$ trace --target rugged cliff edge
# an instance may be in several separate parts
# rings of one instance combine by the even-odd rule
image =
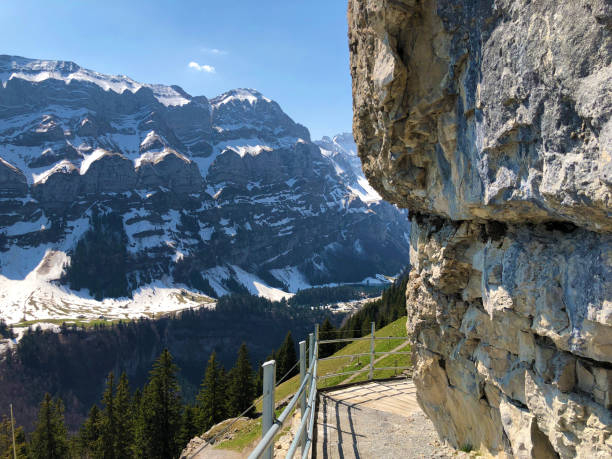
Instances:
[[[500,456],[533,457],[610,457],[612,450],[612,125],[612,4],[608,1],[420,0],[350,0],[348,16],[354,103],[354,132],[367,178],[385,199],[412,210],[411,261],[413,269],[407,291],[408,327],[413,345],[419,401],[442,437],[458,448],[468,446]]]

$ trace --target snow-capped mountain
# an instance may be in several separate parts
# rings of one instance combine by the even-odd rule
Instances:
[[[277,299],[308,286],[375,279],[377,275],[397,273],[408,255],[408,219],[394,207],[380,200],[361,172],[350,133],[312,143],[308,129],[289,118],[276,103],[253,89],[236,89],[209,100],[203,96],[191,96],[177,86],[141,84],[125,76],[110,76],[84,69],[71,62],[45,61],[0,55],[0,316],[12,322],[31,318],[85,316],[129,317],[187,307],[203,302],[202,293],[216,296],[240,289]],[[76,277],[66,274],[79,258],[84,274],[104,271],[97,256],[85,250],[96,237],[89,235],[94,224],[99,214],[119,216],[117,252],[122,254],[120,265],[129,294],[127,298],[110,298],[100,289],[95,300],[85,288],[76,291]]]
[[[345,182],[353,192],[357,194],[363,202],[379,202],[383,199],[369,184],[362,170],[361,162],[357,154],[357,147],[355,142],[351,133],[342,133],[331,138],[326,136],[319,140],[314,142],[320,147],[322,154],[331,160],[338,175],[342,176]]]

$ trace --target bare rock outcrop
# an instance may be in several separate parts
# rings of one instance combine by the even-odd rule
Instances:
[[[99,149],[94,152],[91,157],[85,160],[81,165],[81,189],[83,193],[123,192],[132,190],[136,184],[137,178],[133,163],[122,154],[110,152]]]
[[[203,181],[199,170],[196,164],[186,157],[173,150],[167,149],[158,153],[146,153],[137,161],[136,172],[138,179],[138,186],[147,187],[164,186],[178,193],[199,193],[202,189]]]
[[[26,178],[22,171],[0,157],[0,196],[23,196],[27,194],[28,188]]]
[[[81,184],[81,178],[78,168],[68,160],[64,160],[59,163],[36,179],[33,185],[33,194],[41,203],[55,207],[61,207],[75,200],[79,195]]]
[[[612,6],[605,0],[582,1],[349,0],[349,40],[354,102],[354,132],[367,178],[384,198],[412,210],[411,259],[412,270],[407,292],[408,328],[412,339],[419,401],[442,437],[458,448],[468,446],[502,456],[529,457],[610,457],[612,453],[612,185]]]
[[[71,145],[68,142],[54,146],[54,148],[47,148],[41,152],[40,156],[34,158],[27,164],[31,168],[37,168],[51,166],[63,160],[78,161],[82,159],[82,154]]]

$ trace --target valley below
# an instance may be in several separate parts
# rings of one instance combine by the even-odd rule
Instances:
[[[366,181],[350,132],[312,141],[308,129],[292,120],[277,103],[253,89],[234,89],[212,99],[190,95],[177,86],[143,84],[124,76],[107,76],[66,61],[47,61],[4,55],[0,57],[0,357],[0,416],[11,403],[21,426],[31,433],[45,392],[64,400],[66,425],[72,433],[79,429],[92,405],[99,402],[108,374],[126,374],[132,390],[142,389],[157,358],[167,348],[177,364],[182,398],[192,404],[213,351],[225,369],[231,368],[240,345],[245,342],[254,369],[280,345],[287,332],[301,340],[327,317],[335,326],[381,292],[408,263],[410,224],[405,211],[383,201]]]
[[[86,324],[53,324],[45,329],[37,326],[21,329],[19,340],[3,340],[13,342],[0,353],[0,406],[7,406],[12,403],[20,423],[29,431],[33,428],[39,405],[46,391],[60,397],[65,403],[67,427],[72,431],[78,430],[91,406],[99,400],[110,372],[119,375],[125,371],[133,390],[141,389],[146,381],[153,363],[165,348],[169,350],[179,368],[179,378],[184,399],[193,402],[204,374],[206,363],[213,350],[226,369],[232,368],[239,346],[246,343],[254,366],[260,363],[280,345],[287,332],[301,340],[314,330],[314,326],[329,317],[336,326],[348,315],[346,311],[332,313],[329,308],[294,307],[249,295],[235,295],[222,298],[214,308],[190,309],[155,319],[141,319],[108,323],[102,321]]]

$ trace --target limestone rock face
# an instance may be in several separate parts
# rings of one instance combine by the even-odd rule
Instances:
[[[94,152],[95,158],[91,160],[87,167],[81,166],[82,184],[82,191],[86,193],[121,192],[127,191],[133,189],[136,183],[136,176],[133,163],[122,155],[118,153],[113,153],[105,151],[99,151],[99,153]]]
[[[610,177],[612,140],[612,123],[609,116],[612,106],[611,32],[612,6],[603,0],[583,2],[549,0],[542,2],[503,0],[494,2],[471,0],[380,1],[354,0],[349,6],[351,62],[355,100],[355,136],[363,158],[365,173],[387,199],[420,211],[439,214],[454,219],[492,219],[510,222],[564,220],[595,230],[612,230],[612,193]]]
[[[138,176],[139,186],[144,187],[164,186],[179,193],[198,193],[202,190],[203,181],[198,168],[196,164],[184,156],[172,150],[168,149],[160,153],[152,153],[143,155],[137,165],[136,172]]]
[[[610,457],[612,453],[611,379],[612,373],[612,106],[612,8],[608,1],[552,1],[350,0],[349,5],[349,40],[354,102],[354,132],[366,177],[384,198],[412,210],[411,256],[412,271],[407,291],[408,330],[412,339],[419,401],[442,437],[458,448],[468,445],[495,455],[519,457]]]
[[[455,222],[434,217],[413,220],[411,261],[414,265],[407,291],[408,328],[414,344],[416,361],[414,377],[422,407],[435,423],[440,434],[458,447],[469,445],[520,457],[549,457],[532,453],[540,449],[566,457],[606,457],[611,451],[612,417],[610,413],[612,345],[611,321],[612,237],[579,228],[569,232],[538,226],[513,225],[497,228],[468,221]]]
[[[57,207],[61,207],[73,201],[78,197],[81,184],[81,177],[79,173],[79,169],[69,161],[65,160],[56,165],[33,184],[33,195],[42,202]]]
[[[28,190],[27,181],[23,172],[0,157],[0,195],[5,196],[22,196],[26,195]]]

